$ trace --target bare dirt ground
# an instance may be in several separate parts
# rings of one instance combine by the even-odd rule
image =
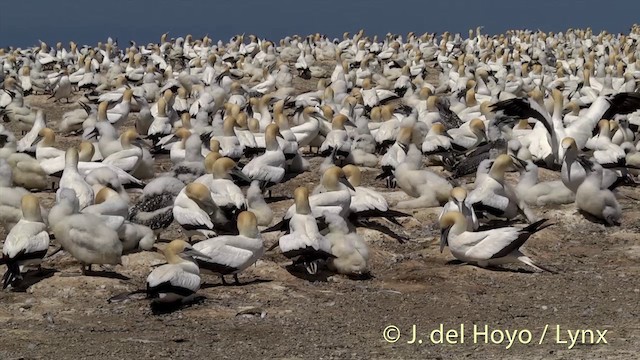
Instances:
[[[160,254],[149,252],[124,256],[123,265],[112,269],[120,278],[95,276],[64,276],[79,271],[79,266],[69,255],[61,253],[45,261],[46,277],[28,276],[32,284],[23,292],[0,292],[0,359],[144,359],[319,358],[346,359],[377,358],[419,359],[500,358],[545,359],[604,358],[633,359],[640,347],[640,242],[638,234],[640,213],[634,200],[621,200],[626,209],[621,227],[607,227],[584,219],[572,205],[534,209],[540,215],[557,223],[532,237],[525,246],[526,252],[541,264],[556,270],[557,274],[529,272],[528,268],[513,266],[502,272],[455,264],[447,250],[439,254],[436,218],[440,208],[413,210],[414,218],[402,220],[403,228],[391,227],[410,238],[404,245],[371,229],[358,229],[370,246],[372,279],[355,281],[341,276],[327,276],[314,282],[287,270],[288,260],[276,252],[270,253],[240,276],[242,286],[221,286],[219,279],[204,274],[201,294],[206,298],[200,303],[168,315],[152,316],[146,300],[107,304],[108,297],[142,288],[152,265],[164,262]],[[297,185],[315,186],[319,181],[318,166],[322,159],[312,157],[313,170],[275,188],[274,195],[289,195]],[[64,111],[75,108],[76,104],[50,104],[44,96],[28,96],[27,103],[46,108],[49,126],[54,127]],[[452,335],[449,340],[458,344],[433,344],[429,334],[442,324],[445,332],[463,327],[464,343]],[[374,181],[377,170],[367,169],[363,184],[384,192],[392,203],[406,195],[382,188],[383,183]],[[579,337],[572,349],[568,330],[592,330],[595,337]],[[393,344],[383,338],[383,329],[396,325],[401,336]],[[173,226],[161,236],[167,240],[181,237],[178,227]],[[278,215],[282,215],[292,200],[273,202]],[[510,346],[507,334],[492,330],[516,331],[521,337]],[[61,148],[78,143],[78,137],[61,138]],[[54,199],[52,191],[38,194],[49,207]],[[482,331],[488,326],[488,339],[473,332],[474,323]],[[268,246],[278,239],[276,233],[264,236]],[[639,197],[640,191],[626,188],[621,192]],[[544,179],[558,178],[556,173],[544,172]],[[596,335],[606,330],[606,344]],[[414,323],[417,331],[416,342],[411,343]],[[168,159],[160,157],[159,166],[166,165]],[[391,338],[398,333],[391,327],[388,334]]]

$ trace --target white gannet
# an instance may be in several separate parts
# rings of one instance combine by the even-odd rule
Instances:
[[[79,204],[75,192],[69,188],[61,188],[57,195],[57,203],[49,213],[49,224],[54,235],[64,250],[70,254],[82,264],[81,269],[83,274],[86,274],[87,270],[91,271],[91,264],[121,264],[121,258],[123,247],[117,233],[111,226],[119,229],[124,219],[116,226],[105,223],[104,218],[96,215],[79,213]]]
[[[241,189],[233,182],[232,175],[238,177],[248,182],[246,177],[236,165],[235,161],[227,157],[222,157],[211,162],[216,157],[211,153],[205,159],[205,167],[209,173],[198,178],[194,182],[203,184],[208,188],[211,193],[211,197],[218,207],[230,218],[235,214],[237,215],[240,211],[246,209],[246,199]]]
[[[37,137],[35,141],[36,145],[35,155],[37,160],[41,162],[47,160],[54,158],[62,158],[66,152],[55,147],[55,134],[53,130],[45,127],[40,130]]]
[[[35,144],[36,146],[36,140],[40,131],[41,130],[46,127],[46,121],[45,116],[43,110],[39,109],[36,112],[36,117],[34,123],[31,128],[31,130],[18,141],[16,150],[20,152],[35,153],[36,151]]]
[[[453,188],[449,182],[441,176],[427,169],[421,169],[422,156],[421,152],[415,145],[411,144],[407,155],[404,161],[398,165],[393,174],[397,181],[397,185],[408,195],[415,199],[404,200],[397,203],[395,207],[406,209],[425,207],[435,207],[448,202],[450,190]]]
[[[210,258],[205,259],[197,257],[195,258],[200,268],[211,272],[220,276],[223,284],[227,284],[223,275],[233,275],[236,284],[239,284],[238,274],[260,259],[263,255],[265,251],[263,241],[257,227],[257,220],[255,215],[247,210],[238,215],[237,224],[238,235],[228,235],[212,238],[199,242],[192,247]]]
[[[3,246],[3,256],[0,262],[7,265],[7,270],[3,277],[3,289],[17,281],[21,280],[21,270],[24,265],[36,265],[39,267],[42,260],[46,255],[49,245],[49,235],[41,213],[40,205],[37,197],[31,194],[26,194],[21,198],[22,217],[18,222],[8,233]]]
[[[521,247],[531,235],[551,225],[545,218],[523,228],[505,227],[485,231],[473,232],[467,231],[466,217],[458,211],[445,213],[439,221],[441,230],[440,249],[441,253],[447,245],[453,256],[461,261],[485,267],[515,262],[521,262],[541,271],[550,271],[535,263],[520,251]]]
[[[62,75],[57,81],[57,83],[51,85],[54,86],[52,94],[48,99],[54,99],[54,101],[58,101],[63,98],[65,98],[67,103],[69,102],[69,98],[71,97],[72,93],[71,83],[69,79],[68,72],[64,70]]]
[[[191,183],[184,187],[177,196],[174,202],[173,211],[173,216],[176,222],[180,224],[189,240],[195,235],[201,235],[207,238],[217,236],[216,230],[227,230],[231,224],[222,212],[213,201],[209,190],[205,185],[198,183]]]
[[[284,177],[285,173],[285,167],[286,159],[282,150],[280,147],[276,138],[279,133],[279,127],[275,124],[271,124],[266,127],[265,134],[266,150],[264,154],[254,158],[242,168],[242,172],[248,177],[253,180],[259,180],[268,183],[280,183]]]
[[[206,256],[193,249],[191,245],[182,240],[172,240],[163,250],[167,263],[156,268],[147,276],[146,285],[146,292],[148,297],[152,299],[151,307],[154,312],[161,311],[194,301],[196,292],[199,290],[201,283],[200,272],[198,266],[193,258],[195,256],[206,258]]]
[[[510,155],[502,154],[496,158],[489,172],[488,176],[483,177],[482,181],[476,184],[476,188],[470,192],[467,198],[467,202],[472,205],[475,211],[488,215],[509,219],[513,219],[519,214],[523,214],[530,223],[536,221],[537,217],[529,208],[523,200],[519,199],[513,187],[505,182],[505,171],[514,164]]]
[[[139,167],[143,157],[143,153],[142,148],[132,143],[136,140],[140,140],[138,133],[133,129],[129,129],[123,133],[120,138],[122,149],[109,155],[103,159],[102,163],[117,167],[129,173],[133,173]]]
[[[246,199],[247,203],[247,210],[252,212],[256,216],[258,225],[261,226],[268,226],[272,221],[274,217],[273,211],[264,199],[263,192],[261,188],[258,180],[253,180],[247,191]]]
[[[129,214],[128,206],[128,202],[123,199],[117,191],[104,185],[100,190],[95,193],[94,203],[82,209],[81,213],[100,215],[120,216],[124,218],[127,218]]]
[[[94,193],[92,188],[78,172],[78,152],[75,147],[70,147],[65,154],[65,167],[59,182],[59,188],[56,194],[57,199],[59,196],[60,189],[67,188],[74,190],[79,202],[79,210],[81,210],[93,203],[94,199]]]
[[[293,260],[293,265],[303,264],[310,274],[315,274],[317,271],[317,261],[331,258],[331,244],[319,231],[317,223],[310,206],[308,189],[304,187],[299,187],[294,190],[295,212],[291,217],[289,224],[289,234],[283,235],[277,243],[285,257]]]

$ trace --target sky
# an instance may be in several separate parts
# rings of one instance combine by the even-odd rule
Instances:
[[[246,33],[273,40],[296,34],[304,35],[319,32],[332,38],[341,36],[346,31],[353,33],[363,27],[367,35],[384,35],[389,32],[398,34],[451,31],[466,34],[468,29],[482,25],[486,34],[501,33],[509,29],[527,29],[559,32],[571,27],[590,27],[596,32],[604,30],[614,33],[627,33],[633,22],[640,22],[640,1],[564,0],[494,0],[486,1],[454,0],[339,0],[242,0],[238,1],[158,0],[146,1],[124,0],[90,1],[72,0],[10,0],[0,2],[0,47],[26,47],[36,45],[42,40],[53,46],[59,40],[67,46],[69,40],[82,44],[94,45],[110,36],[125,44],[131,39],[139,43],[158,42],[161,34],[167,32],[174,38],[190,33],[197,39],[207,34],[214,39],[226,41],[236,34]]]

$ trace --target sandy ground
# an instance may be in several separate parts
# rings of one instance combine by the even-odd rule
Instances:
[[[515,266],[499,271],[456,264],[448,251],[439,254],[436,218],[440,208],[413,210],[414,218],[403,219],[403,227],[388,226],[411,239],[403,244],[370,229],[358,229],[370,246],[372,279],[354,280],[329,274],[313,281],[286,267],[290,263],[280,254],[270,253],[240,276],[242,286],[221,286],[219,278],[203,275],[203,302],[168,315],[153,316],[145,300],[109,304],[106,299],[117,294],[142,288],[152,265],[164,262],[158,253],[141,253],[124,256],[123,265],[112,268],[111,276],[79,276],[79,266],[68,254],[60,253],[44,262],[45,276],[29,276],[25,292],[0,291],[0,359],[129,359],[135,356],[140,359],[323,358],[396,358],[400,359],[517,358],[527,359],[558,358],[635,358],[640,345],[640,249],[637,201],[621,200],[626,210],[621,227],[607,227],[584,219],[572,205],[534,209],[540,215],[557,223],[532,237],[525,246],[527,254],[559,274],[531,273],[528,268]],[[274,188],[274,195],[289,195],[297,185],[315,186],[319,181],[318,166],[322,159],[310,157],[313,170]],[[78,106],[74,104],[50,104],[44,96],[28,96],[27,103],[47,109],[49,127],[54,127],[63,112]],[[407,195],[382,188],[385,184],[373,180],[378,170],[366,169],[363,183],[385,193],[392,203]],[[271,204],[281,216],[292,201],[284,199]],[[167,241],[182,236],[175,225],[161,236]],[[61,138],[61,148],[79,142],[77,137]],[[48,206],[52,202],[53,192],[38,193]],[[268,245],[277,240],[277,233],[264,236]],[[622,189],[624,194],[640,196],[640,190]],[[438,343],[441,324],[446,344]],[[557,174],[545,171],[544,179],[557,178]],[[569,332],[579,335],[573,347]],[[167,165],[168,158],[160,157],[159,166]],[[597,336],[605,331],[606,344]],[[414,324],[418,336],[412,341]],[[313,88],[314,83],[306,83],[302,87]],[[388,340],[382,335],[387,328]]]

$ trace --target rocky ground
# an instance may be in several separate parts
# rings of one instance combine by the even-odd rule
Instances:
[[[399,358],[519,358],[526,359],[559,358],[636,358],[640,342],[640,243],[637,224],[640,214],[635,200],[621,200],[625,211],[621,227],[609,227],[586,220],[572,205],[534,209],[542,217],[548,218],[557,224],[531,237],[524,249],[538,263],[556,270],[558,274],[529,272],[528,268],[515,266],[498,271],[456,264],[447,250],[440,255],[436,219],[440,209],[414,209],[413,218],[403,219],[401,227],[388,226],[411,239],[402,244],[371,229],[358,229],[371,248],[371,279],[357,280],[328,275],[312,280],[287,267],[288,260],[276,252],[270,253],[240,276],[241,286],[222,286],[216,277],[203,275],[202,302],[169,315],[153,316],[145,300],[108,304],[107,299],[117,294],[143,288],[152,265],[164,262],[160,254],[152,252],[125,255],[122,264],[98,276],[79,276],[79,266],[68,254],[58,254],[44,262],[45,275],[29,274],[25,291],[0,291],[0,359],[99,358],[103,359],[158,358],[188,359],[275,358]],[[274,196],[289,195],[297,185],[315,186],[319,180],[318,167],[322,159],[309,156],[313,170],[274,188]],[[74,104],[52,104],[43,96],[28,96],[27,103],[46,110],[49,126],[54,127],[64,111],[78,107]],[[377,169],[365,169],[364,184],[384,192],[392,203],[407,196],[397,191],[388,191],[382,182],[374,181]],[[271,203],[281,216],[293,200],[284,199]],[[162,235],[163,241],[181,237],[178,227],[173,226]],[[434,344],[441,326],[451,344]],[[78,137],[61,137],[61,148],[78,143]],[[54,199],[52,191],[38,194],[49,207]],[[573,345],[568,331],[592,330],[595,335],[582,331]],[[268,246],[277,240],[277,233],[264,236]],[[623,194],[640,196],[640,190],[623,189]],[[168,159],[160,157],[157,166],[167,168]],[[544,179],[558,178],[558,174],[544,172]],[[486,344],[482,333],[487,325],[489,331]],[[606,344],[597,336],[606,330]],[[412,343],[414,324],[418,335]]]

